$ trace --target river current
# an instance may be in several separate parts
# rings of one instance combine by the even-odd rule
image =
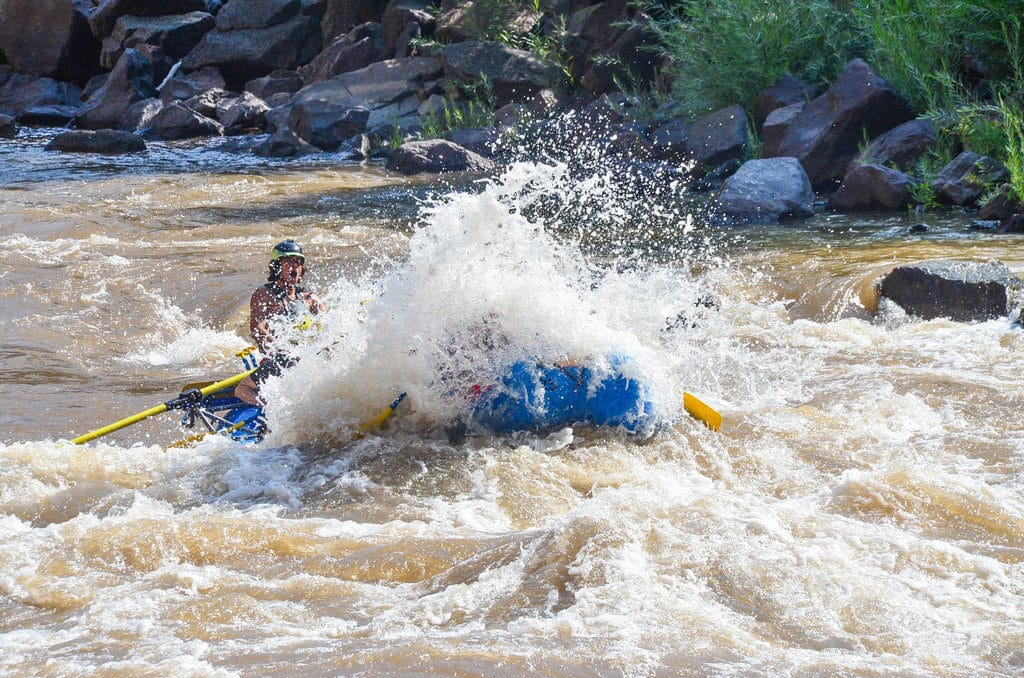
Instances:
[[[49,129],[0,144],[0,597],[0,674],[17,676],[476,675],[668,676],[687,675],[1015,676],[1024,671],[1024,369],[1024,333],[1007,318],[971,324],[909,318],[872,294],[876,278],[899,263],[934,258],[999,260],[1024,276],[1021,237],[970,230],[971,215],[931,213],[865,218],[826,214],[773,228],[707,229],[669,181],[633,184],[599,168],[582,175],[555,162],[515,164],[495,177],[407,178],[326,155],[307,161],[269,161],[203,147],[154,144],[146,155],[106,158],[42,152]],[[225,378],[242,370],[236,353],[248,346],[248,296],[265,278],[269,248],[287,237],[302,242],[311,263],[309,282],[329,305],[316,333],[291,336],[303,360],[269,387],[271,435],[254,447],[211,436],[191,447],[167,448],[186,433],[171,412],[78,447],[69,438],[164,402],[189,382]],[[459,411],[445,374],[485,375],[496,353],[593,362],[612,353],[632,356],[637,377],[649,384],[663,427],[649,439],[585,428],[450,441],[443,427]],[[682,412],[684,388],[724,414],[723,428],[714,433]],[[401,392],[409,393],[387,429],[361,438],[353,431]],[[480,328],[502,335],[500,346],[481,347]]]

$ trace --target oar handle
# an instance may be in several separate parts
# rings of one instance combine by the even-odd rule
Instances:
[[[71,440],[72,443],[80,445],[169,410],[183,407],[193,399],[185,396],[181,396],[119,421],[82,435]],[[204,396],[232,387],[236,385],[256,370],[252,369],[234,376],[199,389],[199,393]]]

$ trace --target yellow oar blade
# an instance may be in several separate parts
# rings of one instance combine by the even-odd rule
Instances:
[[[377,415],[371,419],[364,422],[359,426],[358,431],[360,435],[362,435],[379,428],[388,421],[404,398],[406,394],[402,393],[387,407]]]
[[[684,408],[693,417],[701,421],[712,430],[719,431],[722,423],[722,415],[690,393],[684,391]]]
[[[70,441],[75,444],[82,444],[129,426],[166,411],[176,405],[179,399],[174,399],[165,403],[155,406],[144,411],[77,437]],[[254,369],[239,374],[224,380],[212,383],[200,389],[199,391],[204,397],[235,386],[254,371]]]

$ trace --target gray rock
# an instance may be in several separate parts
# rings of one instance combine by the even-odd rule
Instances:
[[[151,122],[164,105],[160,99],[156,98],[151,98],[138,101],[130,106],[121,121],[120,127],[121,131],[139,132],[149,126]]]
[[[304,84],[303,78],[296,71],[282,70],[277,70],[264,77],[251,80],[245,84],[245,90],[265,101],[275,94],[282,93],[292,94],[301,89]]]
[[[87,101],[94,93],[104,85],[109,78],[110,73],[101,73],[89,79],[79,95],[79,100],[83,102]]]
[[[804,83],[787,72],[772,85],[758,93],[754,102],[754,122],[760,130],[770,114],[777,109],[797,103],[806,103],[817,95],[816,89]]]
[[[398,43],[401,35],[410,22],[419,26],[422,35],[432,36],[436,25],[436,19],[427,9],[427,3],[420,0],[390,0],[381,18],[382,34],[385,44],[393,49]]]
[[[301,3],[297,0],[229,0],[220,10],[216,17],[216,29],[222,32],[245,29],[264,29],[284,22],[301,13]]]
[[[936,143],[936,130],[932,123],[923,119],[915,119],[900,125],[872,139],[866,154],[867,159],[862,161],[880,165],[895,166],[904,170],[910,167]]]
[[[348,32],[357,26],[370,22],[380,23],[389,0],[328,0],[327,7],[323,17],[323,38],[326,43],[330,43],[336,38]]]
[[[963,151],[940,171],[932,183],[932,187],[938,200],[943,203],[964,206],[974,205],[988,186],[998,185],[1010,177],[1006,169],[994,159],[969,151]]]
[[[438,59],[430,57],[414,57],[377,62],[357,71],[342,74],[331,79],[309,85],[298,91],[293,97],[291,103],[293,107],[310,101],[321,101],[330,102],[339,108],[364,108],[374,112],[419,96],[441,75],[441,66]]]
[[[209,90],[220,89],[225,89],[227,85],[218,68],[212,66],[208,66],[183,76],[177,76],[167,81],[160,90],[160,98],[166,105],[175,101],[187,100]]]
[[[38,78],[21,74],[12,73],[0,76],[0,110],[20,118],[28,112],[47,110],[73,116],[81,107],[80,97],[81,89],[70,83],[59,82],[49,78]]]
[[[678,118],[669,121],[654,129],[650,134],[650,139],[654,156],[659,159],[676,162],[686,158],[686,143],[692,125],[682,118]]]
[[[580,78],[580,86],[593,93],[606,93],[616,91],[620,88],[619,82],[630,81],[640,84],[649,83],[654,80],[659,58],[656,50],[649,47],[657,45],[657,35],[650,29],[648,17],[639,14],[627,28],[621,29],[615,41],[609,46],[602,49],[600,53],[602,58],[588,60],[589,65]]]
[[[748,132],[749,121],[742,107],[737,105],[717,111],[692,125],[687,136],[686,145],[687,156],[697,163],[698,167],[714,167],[732,159],[742,159],[746,153],[749,141]]]
[[[15,117],[13,116],[0,113],[0,138],[13,138],[17,135],[18,129]]]
[[[983,220],[994,220],[1000,225],[1004,225],[1013,217],[1020,214],[1024,214],[1024,204],[1013,190],[1011,184],[1001,184],[996,195],[982,206],[978,216]]]
[[[1007,288],[1012,284],[1019,284],[1004,264],[997,262],[986,263],[942,260],[932,260],[898,267],[883,278],[879,286],[880,294],[896,303],[910,315],[925,319],[944,318],[965,322],[989,320],[1007,315]]]
[[[466,171],[487,171],[494,167],[493,162],[450,141],[438,139],[406,142],[392,151],[387,163],[387,169],[409,175],[426,172],[435,173]]]
[[[447,46],[440,55],[446,76],[457,82],[472,85],[479,84],[483,76],[490,83],[496,106],[503,106],[510,103],[525,102],[541,91],[552,86],[557,79],[557,68],[549,62],[538,59],[530,52],[513,49],[499,43],[471,41]]]
[[[897,170],[877,164],[855,164],[851,165],[839,189],[829,198],[828,206],[833,209],[844,211],[873,210],[895,210],[904,208],[913,203],[911,190],[915,183],[913,178]]]
[[[379,22],[357,27],[344,36],[338,39],[299,70],[306,83],[319,82],[341,74],[361,69],[373,63],[388,59],[392,52],[385,46]]]
[[[752,223],[775,223],[784,218],[810,215],[815,196],[806,174],[796,158],[774,158],[748,161],[741,166],[737,172],[726,180],[714,199],[710,220],[719,223],[739,224]]]
[[[182,102],[184,106],[206,117],[213,118],[218,118],[217,113],[218,107],[223,101],[234,98],[231,93],[225,90],[216,88],[207,90]]]
[[[292,106],[288,122],[289,129],[301,139],[321,149],[331,151],[338,149],[345,140],[363,132],[366,128],[370,113],[368,109],[322,100],[312,100],[298,103]]]
[[[89,21],[93,34],[101,38],[109,36],[113,31],[117,20],[122,16],[142,17],[187,14],[191,12],[206,12],[208,8],[204,0],[99,0],[98,4],[89,16]]]
[[[762,156],[767,157],[780,157],[779,149],[789,127],[807,104],[801,101],[776,109],[768,115],[762,126]]]
[[[493,158],[501,149],[502,131],[495,127],[487,127],[483,128],[454,130],[450,133],[450,141],[485,158]]]
[[[224,131],[222,126],[216,121],[206,117],[186,107],[180,103],[176,102],[163,107],[152,120],[143,135],[147,139],[170,140],[209,136],[222,136]]]
[[[154,86],[152,63],[137,50],[130,48],[124,51],[107,81],[82,107],[75,119],[76,126],[85,129],[115,129],[119,127],[130,106],[139,101],[158,96]]]
[[[248,92],[244,92],[232,102],[218,119],[225,129],[225,134],[237,134],[263,130],[265,126],[265,114],[270,108],[263,100]]]
[[[77,130],[61,133],[45,146],[44,150],[50,151],[107,154],[121,154],[145,151],[147,146],[141,136],[128,132],[104,129],[95,131],[87,130]]]
[[[289,130],[281,129],[251,149],[255,154],[267,157],[294,157],[318,153],[319,149],[300,139]]]
[[[807,103],[789,126],[775,155],[795,157],[801,162],[815,190],[833,187],[843,177],[849,164],[857,155],[865,134],[870,139],[914,117],[910,107],[888,83],[883,80],[862,60],[856,59],[848,64],[841,75],[824,94]]]
[[[0,4],[0,52],[17,72],[35,76],[52,76],[61,80],[83,83],[100,71],[99,59],[100,43],[90,30],[87,19],[92,6],[84,0],[3,0]]]
[[[182,15],[147,17],[123,16],[118,19],[111,35],[104,40],[100,61],[104,67],[110,68],[114,66],[125,48],[141,43],[160,46],[168,57],[174,60],[180,59],[195,47],[206,33],[213,29],[215,18],[204,12],[193,12]]]
[[[292,20],[263,29],[243,29],[224,32],[217,30],[207,33],[199,44],[183,59],[182,66],[187,71],[200,69],[206,66],[217,66],[230,88],[236,90],[241,89],[244,82],[276,70],[285,69],[293,70],[309,61],[320,51],[321,43],[319,23],[315,18],[297,15]]]

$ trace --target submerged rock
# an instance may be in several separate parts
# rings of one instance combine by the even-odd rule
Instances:
[[[43,148],[48,151],[108,154],[120,154],[146,151],[146,145],[142,137],[129,132],[106,129],[93,131],[89,130],[75,130],[62,133],[56,137]]]
[[[880,294],[896,303],[909,314],[926,320],[944,317],[964,322],[989,320],[1007,315],[1008,286],[1021,284],[1001,262],[984,263],[946,260],[930,260],[909,265],[899,266],[883,278],[879,285]]]

